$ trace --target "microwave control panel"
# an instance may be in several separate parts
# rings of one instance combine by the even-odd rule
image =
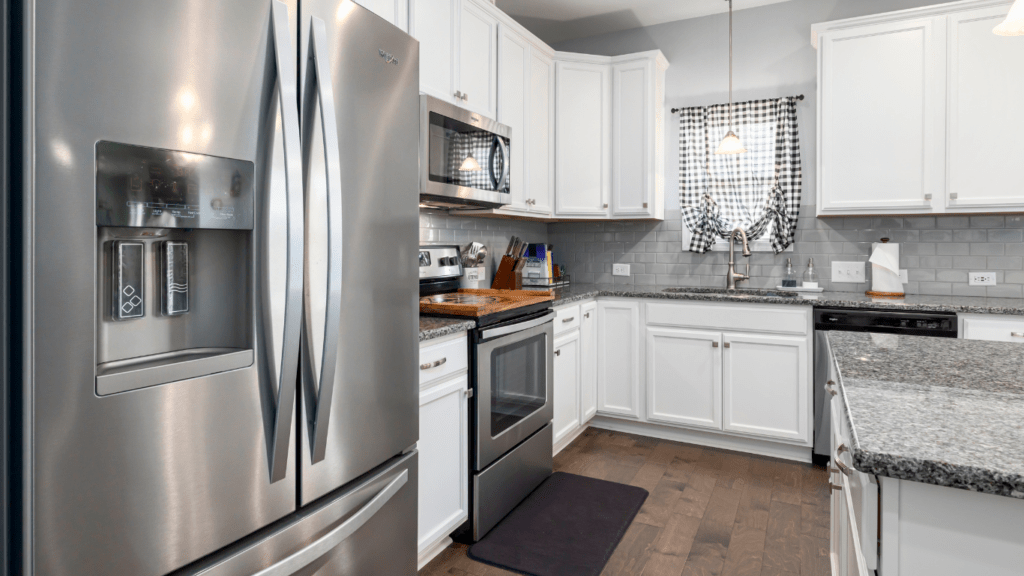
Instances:
[[[207,229],[252,230],[254,222],[254,164],[247,161],[104,141],[96,143],[96,218],[98,226]]]

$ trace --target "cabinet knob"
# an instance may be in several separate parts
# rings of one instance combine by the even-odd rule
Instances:
[[[590,317],[590,313],[588,312],[584,314],[585,319]],[[1023,334],[1022,336],[1024,336]]]
[[[559,350],[555,350],[554,354],[556,355],[554,356],[560,356],[560,348]]]
[[[724,344],[724,348],[730,348],[731,346],[732,345],[728,342],[727,342],[725,343]]]
[[[464,392],[465,397],[467,398],[471,398],[475,395],[472,389],[466,389]]]
[[[468,93],[464,93],[462,96],[463,101],[468,101]]]
[[[461,100],[463,97],[461,91],[456,91],[454,95],[456,98]]]
[[[927,201],[931,201],[932,199],[932,194],[925,194],[924,199]]]
[[[958,198],[958,194],[956,193],[951,193],[950,192],[949,197],[951,200],[955,200]]]
[[[832,396],[836,396],[838,393],[833,387],[836,383],[832,380],[828,380],[825,386],[827,392],[828,391]]]
[[[606,209],[610,206],[606,203],[604,205],[603,203],[603,208]]]
[[[712,348],[717,348],[719,347],[719,343],[716,341],[712,342]]]
[[[643,208],[648,208],[648,203],[644,202],[646,203],[643,203]]]

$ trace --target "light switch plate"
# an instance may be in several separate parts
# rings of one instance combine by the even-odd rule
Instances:
[[[866,282],[865,275],[865,262],[834,262],[831,264],[832,276],[831,283],[862,283]]]
[[[996,286],[997,284],[996,272],[969,272],[969,286]]]
[[[630,276],[630,264],[613,264],[613,271],[612,269],[613,276]]]
[[[906,284],[909,282],[908,275],[908,270],[906,269],[901,269],[900,272],[900,279],[902,283]]]

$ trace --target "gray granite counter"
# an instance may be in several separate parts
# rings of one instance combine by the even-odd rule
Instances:
[[[555,290],[555,307],[599,296],[633,298],[646,298],[697,301],[736,302],[844,308],[879,309],[902,311],[1024,315],[1024,299],[944,296],[909,295],[900,300],[873,299],[862,293],[826,292],[815,294],[802,293],[798,298],[782,298],[745,294],[742,288],[734,294],[687,292],[663,292],[667,288],[687,288],[652,285],[623,285],[576,284]],[[708,288],[693,288],[693,290],[705,290]]]
[[[476,320],[439,318],[434,317],[420,316],[420,325],[419,342],[474,329],[476,326]]]
[[[970,340],[841,332],[828,332],[828,338],[840,375],[839,385],[853,437],[851,450],[854,467],[864,472],[908,480],[1024,499],[1024,348],[1020,344]]]

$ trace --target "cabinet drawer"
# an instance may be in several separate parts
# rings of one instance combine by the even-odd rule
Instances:
[[[556,310],[556,316],[554,320],[554,330],[556,335],[575,329],[579,328],[580,324],[580,305],[575,305]]]
[[[456,339],[425,347],[420,349],[419,376],[421,386],[467,369],[468,365],[468,339],[463,336]]]
[[[805,335],[809,333],[811,324],[810,317],[811,307],[779,306],[748,304],[735,305],[710,303],[682,303],[648,303],[646,310],[647,325],[656,325],[732,331],[784,333]]]
[[[964,316],[963,321],[963,339],[1024,343],[1024,316],[988,316],[984,317],[974,316]]]

